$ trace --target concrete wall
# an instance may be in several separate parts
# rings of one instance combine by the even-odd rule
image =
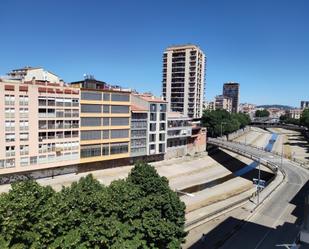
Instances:
[[[249,126],[244,127],[246,128],[240,129],[238,130],[225,136],[222,136],[221,139],[226,140],[233,140],[237,138],[250,131],[251,127]]]

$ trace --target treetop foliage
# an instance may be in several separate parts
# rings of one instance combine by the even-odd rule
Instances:
[[[255,117],[269,117],[270,116],[270,112],[266,109],[262,109],[264,110],[256,110],[255,115]]]
[[[214,110],[212,111],[208,110],[204,111],[202,118],[202,122],[203,126],[207,127],[209,137],[214,137],[221,136],[221,128],[222,130],[222,135],[225,135],[233,132],[250,124],[250,118],[247,114],[241,113],[230,113],[226,110],[218,109],[219,110]]]
[[[68,187],[63,187],[61,191],[56,192],[50,187],[43,187],[33,180],[24,181],[13,183],[11,191],[0,195],[0,249],[12,248],[16,249],[37,248],[67,249],[106,248],[180,248],[186,235],[184,231],[185,215],[185,205],[169,187],[167,179],[159,176],[154,167],[144,163],[138,163],[132,170],[127,179],[114,181],[108,186],[104,186],[91,175],[82,178]]]

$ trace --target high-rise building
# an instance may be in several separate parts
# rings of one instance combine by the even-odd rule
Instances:
[[[223,85],[223,95],[228,97],[232,98],[232,112],[237,113],[239,112],[239,83],[233,82],[228,82]]]
[[[309,108],[309,101],[301,101],[301,109],[303,110],[307,108]]]
[[[216,111],[217,109],[221,109],[225,110],[229,112],[232,112],[232,98],[222,95],[218,95],[217,97],[216,95],[215,102],[215,107]]]
[[[36,77],[31,71],[31,76],[28,75],[28,68],[11,71],[8,78],[0,78],[0,127],[1,125],[0,134],[0,174],[8,174],[20,172],[32,171],[71,165],[79,164],[79,90],[68,86],[63,83],[58,81],[52,73],[48,72],[40,76],[40,72]],[[22,77],[14,75],[17,71],[22,72]],[[42,69],[34,70],[38,72],[46,71]],[[52,82],[45,80],[51,78]]]
[[[169,47],[166,49],[163,55],[163,73],[162,90],[164,99],[168,102],[168,111],[180,112],[185,115],[191,118],[200,118],[202,115],[204,96],[205,74],[204,76],[206,58],[202,50],[197,45],[178,45]]]

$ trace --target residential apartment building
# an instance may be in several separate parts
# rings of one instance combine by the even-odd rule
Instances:
[[[302,111],[304,110],[300,109],[289,109],[291,110],[287,110],[286,113],[287,114],[289,118],[298,119],[300,119],[302,114]]]
[[[228,97],[232,98],[232,112],[237,113],[239,112],[239,95],[240,95],[239,91],[239,87],[240,87],[239,83],[233,82],[228,82],[223,85],[223,95]]]
[[[132,98],[131,115],[131,149],[130,154],[131,152],[131,157],[146,156],[148,151],[148,138],[149,134],[148,129],[149,125],[148,124],[148,120],[149,110],[148,105],[137,105],[136,100],[137,97],[133,96]]]
[[[218,95],[217,97],[216,95],[215,102],[215,109],[220,109],[225,110],[231,113],[232,111],[232,98],[222,95]]]
[[[191,118],[200,118],[202,115],[204,97],[205,77],[205,64],[206,60],[205,55],[199,47],[195,45],[179,45],[168,47],[163,54],[163,70],[162,91],[164,99],[168,102],[168,111],[179,112]]]
[[[27,73],[21,77],[14,75],[15,69],[8,76],[0,79],[0,126],[4,128],[0,130],[0,174],[6,174],[38,170],[50,168],[55,168],[67,165],[73,165],[79,163],[79,90],[70,87],[66,85],[58,79],[55,79],[54,74],[48,72],[44,76],[28,77]],[[53,82],[46,81],[46,79],[53,78]],[[33,80],[27,81],[30,77]]]
[[[303,109],[309,108],[309,101],[301,101],[301,105],[300,109],[305,110]]]
[[[81,93],[80,108],[80,118],[81,122],[80,129],[80,163],[87,163],[125,158],[129,157],[130,145],[130,109],[131,103],[130,94],[131,94],[130,90],[108,85],[104,82],[96,80],[90,77],[83,80],[71,83],[72,87],[80,89]]]
[[[178,146],[183,146],[187,145],[187,141],[190,136],[192,135],[192,119],[180,113],[174,112],[169,112],[167,118],[168,120],[167,125],[167,146],[168,148]]]
[[[132,94],[132,104],[134,107],[132,114],[135,118],[131,123],[132,127],[133,138],[131,138],[131,141],[135,140],[139,140],[139,148],[144,148],[145,121],[147,123],[147,131],[146,142],[147,146],[145,155],[155,155],[164,154],[166,151],[166,147],[167,119],[167,103],[163,100],[155,97],[149,94]],[[136,156],[138,152],[140,154],[137,155],[142,156],[144,152],[135,150],[136,147],[132,147],[131,152],[131,156]],[[142,128],[138,130],[138,124]],[[139,118],[139,121],[136,120]],[[136,126],[133,128],[132,126]]]

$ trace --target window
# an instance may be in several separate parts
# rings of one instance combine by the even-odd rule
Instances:
[[[20,160],[20,165],[23,166],[28,166],[29,164],[29,157],[21,157]]]
[[[6,146],[6,157],[11,157],[15,156],[15,146]]]
[[[163,144],[159,144],[159,153],[164,153],[165,151],[165,145]]]
[[[131,133],[131,137],[146,137],[146,130],[132,130]]]
[[[111,118],[111,126],[125,126],[129,125],[129,118],[117,117],[113,118]]]
[[[109,144],[103,144],[102,147],[102,155],[109,155]]]
[[[29,100],[28,95],[20,95],[19,98],[19,104],[24,106],[28,106]]]
[[[30,157],[30,165],[34,165],[37,164],[37,156],[33,156],[35,157]]]
[[[129,136],[129,130],[111,130],[111,137],[112,139],[117,138],[128,138]]]
[[[103,113],[110,113],[110,106],[108,105],[103,105]]]
[[[110,131],[108,130],[103,130],[103,139],[109,139],[109,137]]]
[[[111,113],[129,113],[129,106],[111,106]]]
[[[156,104],[150,104],[150,111],[152,112],[156,112],[157,111]]]
[[[166,113],[160,113],[160,121],[165,121],[166,119]]]
[[[165,134],[164,133],[160,133],[159,136],[159,141],[165,141]]]
[[[23,131],[28,131],[29,129],[29,124],[28,120],[20,120],[20,130]]]
[[[103,126],[109,126],[110,124],[110,118],[103,118]]]
[[[156,135],[154,134],[150,134],[149,137],[149,142],[155,142],[156,140]]]
[[[81,99],[84,100],[102,100],[102,94],[98,92],[83,92],[82,90],[81,95]]]
[[[14,105],[15,103],[15,96],[13,95],[5,95],[5,105]]]
[[[6,142],[14,142],[15,140],[15,133],[7,133],[6,135],[5,133],[5,138]]]
[[[89,126],[101,126],[101,118],[91,117],[87,118],[89,117],[85,118],[81,118],[81,125],[82,127]]]
[[[100,156],[101,156],[101,145],[99,144],[95,145],[82,145],[81,148],[80,152],[81,158],[93,157]]]
[[[156,121],[156,113],[150,113],[150,121]]]
[[[160,104],[160,112],[166,112],[166,104]]]
[[[47,101],[47,105],[50,106],[55,106],[55,98],[51,97],[48,97]]]
[[[29,133],[20,133],[20,141],[28,141],[29,139]]]
[[[103,100],[106,101],[110,101],[110,93],[103,93]]]
[[[128,102],[130,99],[129,95],[119,94],[117,94],[113,93],[112,96],[112,101],[123,101]]]
[[[149,124],[150,126],[150,131],[156,131],[156,123],[151,123]]]
[[[79,106],[79,99],[74,99],[76,98],[72,99],[72,106]]]
[[[8,168],[15,167],[15,159],[6,159],[5,162],[5,166],[3,167]]]
[[[5,108],[5,118],[15,118],[15,109],[13,108]]]
[[[100,105],[96,105],[82,104],[81,107],[81,112],[84,113],[101,113],[101,107]]]
[[[15,131],[15,121],[5,121],[5,131]]]
[[[101,131],[97,130],[92,130],[94,131],[90,130],[92,131],[81,131],[81,140],[96,140],[101,139]]]
[[[160,131],[166,130],[165,129],[165,123],[160,123]]]
[[[28,155],[29,153],[29,145],[20,145],[20,155]]]
[[[28,116],[29,111],[28,108],[21,108],[19,109],[20,117],[21,118],[29,118],[29,114]]]
[[[129,152],[128,151],[128,143],[113,143],[115,144],[111,144],[110,149],[110,153],[111,155],[116,154],[120,154]]]
[[[63,106],[64,105],[64,101],[63,98],[56,98],[55,101],[56,106]],[[40,102],[40,99],[39,100]]]

